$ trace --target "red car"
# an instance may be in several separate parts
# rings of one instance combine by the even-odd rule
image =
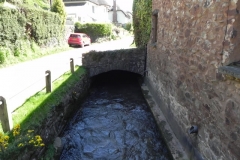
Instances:
[[[85,45],[89,45],[91,44],[91,40],[89,36],[87,34],[83,33],[74,33],[70,34],[70,35],[68,39],[68,42],[69,46],[79,46],[84,47]]]

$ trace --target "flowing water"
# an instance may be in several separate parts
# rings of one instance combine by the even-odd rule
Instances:
[[[64,145],[62,153],[60,157],[61,160],[170,160],[171,158],[169,152],[160,135],[153,117],[142,94],[140,86],[138,84],[138,80],[136,75],[129,73],[115,71],[95,77],[94,82],[90,90],[90,93],[86,99],[79,106],[79,110],[70,121],[62,136],[62,140]]]

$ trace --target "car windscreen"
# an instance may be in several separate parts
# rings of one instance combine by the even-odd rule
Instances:
[[[71,33],[70,37],[76,38],[80,37],[80,35],[72,34]]]

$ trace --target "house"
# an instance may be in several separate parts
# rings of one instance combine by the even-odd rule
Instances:
[[[93,22],[104,23],[109,22],[108,15],[108,10],[109,10],[111,6],[107,1],[103,0],[63,0],[65,7],[65,8],[67,15],[67,19],[66,24],[71,25],[72,25],[76,22],[85,23],[89,23]]]
[[[204,1],[152,0],[152,26],[151,39],[148,44],[147,55],[147,64],[146,69],[147,73],[145,81],[155,99],[175,134],[189,154],[189,159],[204,160],[240,160],[240,72],[240,68],[237,63],[240,59],[240,23],[239,12],[240,8],[239,1],[230,1],[222,0],[212,1],[208,0]],[[193,125],[198,126],[198,133],[191,134],[191,129]]]
[[[115,23],[113,24],[118,24],[123,25],[127,23],[132,23],[132,14],[131,12],[122,10],[117,4],[116,0],[113,0],[113,8],[112,6],[111,10],[108,11],[108,15],[110,22]]]

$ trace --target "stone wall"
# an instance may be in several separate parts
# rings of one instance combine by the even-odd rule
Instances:
[[[153,44],[151,40],[148,45],[147,60],[147,69],[148,73],[145,80],[147,84],[179,140],[188,151],[190,159],[223,160],[240,160],[240,83],[239,79],[230,78],[218,72],[218,68],[236,61],[240,61],[240,43],[240,34],[239,4],[239,0],[206,0],[202,1],[182,0],[153,0],[152,9],[154,15],[157,11],[157,42]],[[197,125],[199,129],[198,134],[189,134],[188,130],[192,125]]]
[[[53,142],[55,138],[59,136],[63,130],[69,119],[78,109],[79,111],[79,102],[76,101],[81,101],[86,95],[87,94],[90,87],[90,80],[88,74],[84,74],[79,77],[79,81],[68,90],[66,90],[65,96],[60,99],[58,105],[54,106],[51,106],[54,108],[47,118],[43,123],[37,132],[42,138],[46,146],[50,146]],[[27,160],[34,159],[38,159],[43,156],[46,152],[47,147],[43,147],[45,148],[39,148],[35,150],[32,152],[25,152],[18,156],[17,158],[15,157],[12,159]],[[59,148],[55,148],[56,150],[56,154],[60,153],[59,152]],[[55,159],[59,159],[59,155],[55,155]]]
[[[89,73],[90,77],[106,72],[114,70],[118,70],[127,71],[135,73],[142,75],[144,75],[146,55],[146,49],[142,48],[134,48],[132,49],[127,49],[108,51],[98,51],[100,52],[93,51],[83,54],[82,65],[87,68]]]

